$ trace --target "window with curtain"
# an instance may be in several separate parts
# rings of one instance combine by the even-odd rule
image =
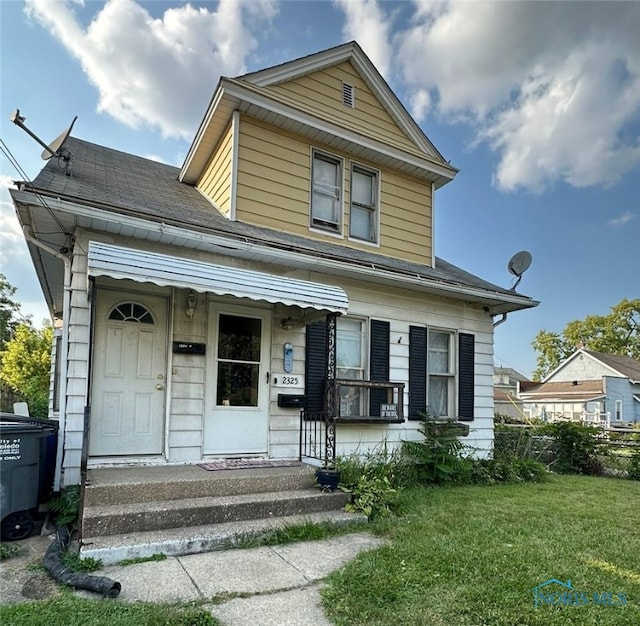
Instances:
[[[351,167],[350,196],[349,237],[371,242],[377,242],[378,206],[378,176],[376,172],[355,165]]]
[[[342,160],[338,158],[314,150],[312,158],[312,186],[311,209],[311,226],[322,229],[340,233],[342,228]]]
[[[336,354],[337,358],[336,373],[338,378],[354,380],[364,380],[366,359],[365,324],[363,320],[340,317],[337,321]],[[362,388],[354,387],[340,387],[340,416],[353,416],[366,415],[367,409],[365,405],[366,394],[364,394]]]
[[[428,342],[427,365],[428,407],[433,417],[446,417],[451,418],[455,417],[455,386],[454,358],[453,349],[453,333],[435,330],[430,330],[428,334]]]

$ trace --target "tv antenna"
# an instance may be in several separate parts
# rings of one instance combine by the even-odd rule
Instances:
[[[57,158],[61,168],[67,176],[71,176],[72,166],[72,153],[65,147],[65,143],[72,130],[77,117],[75,116],[68,128],[49,144],[47,144],[42,140],[24,124],[26,119],[17,108],[10,120],[26,132],[44,148],[41,157],[44,160],[48,160],[53,157]]]
[[[520,251],[512,256],[507,265],[508,271],[516,277],[516,279],[510,290],[514,291],[520,282],[523,274],[530,267],[532,260],[532,255],[527,251]]]

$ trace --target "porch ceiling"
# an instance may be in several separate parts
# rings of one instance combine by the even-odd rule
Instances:
[[[161,286],[173,286],[192,290],[274,303],[342,314],[348,311],[348,298],[345,292],[339,287],[239,268],[217,265],[179,257],[143,251],[91,241],[88,252],[88,272],[90,276],[105,276],[118,279],[127,279],[139,282],[149,282]]]

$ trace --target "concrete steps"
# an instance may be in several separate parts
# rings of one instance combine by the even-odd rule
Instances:
[[[292,467],[267,467],[213,471],[206,471],[196,466],[175,466],[96,469],[89,472],[85,493],[81,540],[81,555],[100,558],[105,564],[161,552],[173,555],[184,554],[225,547],[274,528],[309,522],[342,524],[365,519],[361,516],[344,512],[343,508],[351,497],[342,491],[325,492],[314,485],[314,470],[307,466],[299,465]]]

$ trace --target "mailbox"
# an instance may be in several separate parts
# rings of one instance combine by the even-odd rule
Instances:
[[[278,406],[285,408],[294,408],[303,409],[305,406],[306,395],[280,394],[278,394]]]

